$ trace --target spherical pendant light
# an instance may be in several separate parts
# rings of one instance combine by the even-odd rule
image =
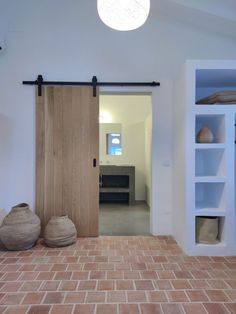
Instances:
[[[111,28],[116,30],[123,31],[127,31],[136,29],[143,25],[147,19],[150,9],[150,0],[97,0],[97,8],[99,16],[104,23]]]

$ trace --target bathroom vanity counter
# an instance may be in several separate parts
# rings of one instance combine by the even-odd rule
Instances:
[[[126,202],[130,204],[133,204],[135,200],[135,166],[111,165],[101,165],[100,168],[100,202]]]

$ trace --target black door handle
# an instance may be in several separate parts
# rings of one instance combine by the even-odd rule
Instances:
[[[96,158],[94,158],[93,161],[93,167],[96,167]]]

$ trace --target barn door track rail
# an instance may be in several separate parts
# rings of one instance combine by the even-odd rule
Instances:
[[[85,86],[91,86],[93,89],[93,97],[96,97],[96,88],[99,86],[152,86],[150,87],[160,86],[160,82],[154,82],[156,81],[150,82],[100,82],[98,81],[96,76],[93,76],[91,81],[89,82],[72,82],[48,81],[44,81],[42,75],[38,75],[37,80],[33,81],[23,81],[22,83],[25,85],[37,85],[38,87],[38,96],[42,96],[42,86],[45,85],[56,85]]]

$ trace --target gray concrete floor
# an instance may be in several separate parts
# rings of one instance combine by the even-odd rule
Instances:
[[[138,235],[150,235],[150,225],[149,221],[150,217],[150,210],[148,205],[144,202],[137,202],[133,205],[131,205],[120,203],[104,203],[100,204],[99,227],[99,231],[100,235],[107,235],[120,236],[125,235],[129,236]]]

